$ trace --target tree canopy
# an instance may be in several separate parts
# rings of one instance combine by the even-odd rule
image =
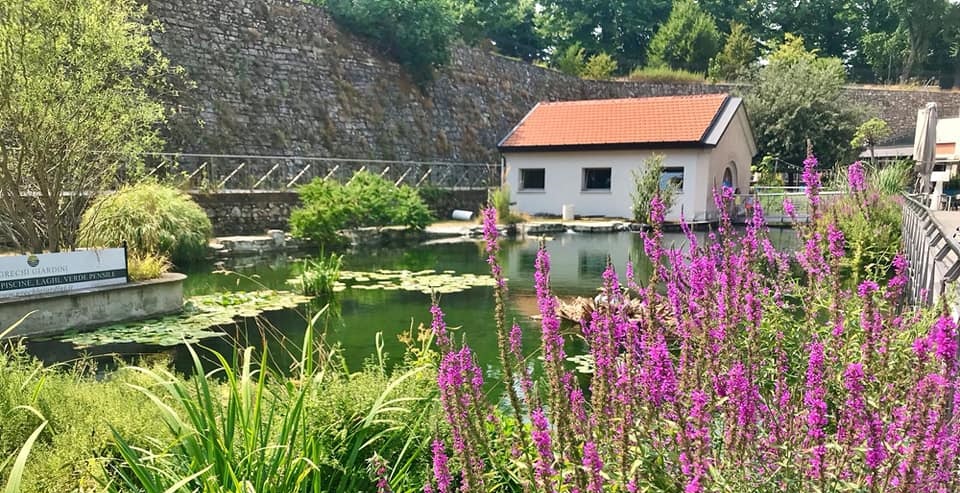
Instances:
[[[147,87],[159,88],[167,71],[167,63],[151,44],[148,25],[142,21],[143,8],[135,0],[5,0],[0,3],[0,229],[23,249],[36,252],[73,246],[86,194],[110,188],[116,181],[118,164],[136,162],[141,151],[154,149],[161,143],[155,130],[164,117],[163,107],[148,95]]]
[[[668,19],[659,29],[651,42],[648,57],[648,64],[655,67],[662,66],[689,71],[705,73],[711,60],[720,49],[721,37],[713,17],[702,10],[694,0],[677,0]]]
[[[831,165],[850,158],[850,146],[858,121],[858,114],[842,97],[841,92],[845,81],[844,68],[840,60],[832,57],[822,57],[805,48],[803,38],[788,34],[783,42],[770,54],[767,65],[757,72],[745,98],[757,138],[760,154],[774,157],[799,168],[807,153],[807,140],[811,143],[822,164]]]

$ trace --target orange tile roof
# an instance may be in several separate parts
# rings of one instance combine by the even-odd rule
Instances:
[[[699,143],[704,138],[728,97],[727,93],[706,95],[572,101],[564,102],[546,102],[536,105],[499,145],[500,149],[508,149],[621,145],[645,145],[675,143]]]

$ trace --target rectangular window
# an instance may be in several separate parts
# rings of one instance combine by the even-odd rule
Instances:
[[[679,193],[683,191],[684,179],[684,168],[680,167],[666,167],[662,169],[660,181],[660,188],[662,189],[672,188]]]
[[[545,187],[545,169],[541,168],[535,169],[520,169],[520,190],[543,190]]]
[[[611,168],[583,168],[583,185],[582,189],[585,191],[609,191],[611,187]]]

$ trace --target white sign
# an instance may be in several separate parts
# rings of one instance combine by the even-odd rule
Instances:
[[[0,256],[0,298],[24,296],[70,291],[108,285],[123,284],[128,281],[125,248],[120,248],[54,253],[8,256]]]

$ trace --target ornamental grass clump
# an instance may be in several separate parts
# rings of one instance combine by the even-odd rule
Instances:
[[[957,491],[960,486],[960,421],[952,413],[960,404],[957,353],[957,326],[948,314],[903,307],[909,265],[901,254],[893,257],[889,281],[866,279],[851,287],[840,278],[847,240],[820,200],[816,158],[809,156],[803,174],[812,221],[797,229],[802,241],[798,253],[777,252],[768,238],[762,208],[756,204],[743,234],[732,228],[726,212],[733,195],[727,190],[715,192],[721,216],[718,228],[701,241],[684,225],[688,243],[683,249],[664,246],[662,232],[664,205],[656,196],[651,202],[651,229],[643,234],[643,249],[654,265],[649,283],[639,284],[629,263],[623,278],[609,265],[604,274],[598,305],[588,319],[562,330],[550,284],[550,257],[543,247],[537,255],[535,284],[540,316],[542,371],[535,373],[520,348],[521,328],[508,322],[502,305],[508,294],[499,263],[494,210],[483,213],[489,260],[495,279],[496,316],[507,409],[494,406],[483,395],[484,376],[468,346],[451,338],[438,305],[433,307],[433,329],[442,357],[437,380],[449,434],[433,442],[434,476],[423,491],[639,492],[773,491],[867,492]],[[586,384],[568,369],[564,335],[573,331],[582,341],[594,366]],[[628,303],[639,303],[639,313],[627,316]]]

